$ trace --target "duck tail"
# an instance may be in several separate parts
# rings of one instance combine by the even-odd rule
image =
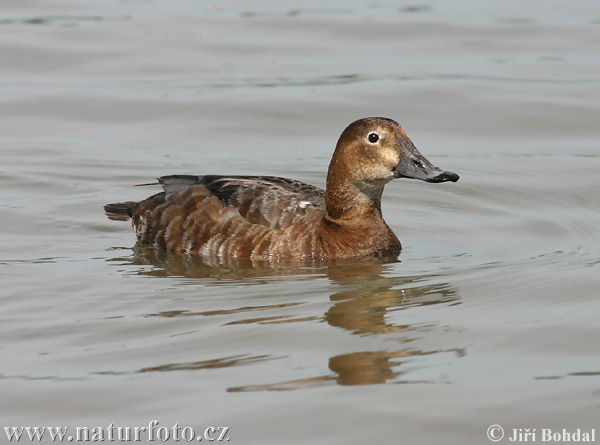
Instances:
[[[130,219],[139,203],[137,202],[129,201],[131,202],[112,203],[104,206],[104,210],[107,217],[112,220],[126,221]]]

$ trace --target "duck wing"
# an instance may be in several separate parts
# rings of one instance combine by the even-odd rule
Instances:
[[[305,221],[317,212],[325,212],[325,191],[309,184],[285,178],[266,176],[229,176],[207,175],[202,176],[186,175],[171,175],[158,178],[159,183],[163,186],[167,201],[173,193],[194,186],[203,186],[225,206],[235,208],[244,219],[253,224],[259,224],[274,229],[285,229],[291,225]]]

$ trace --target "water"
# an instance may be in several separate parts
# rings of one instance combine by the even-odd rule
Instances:
[[[595,2],[429,2],[425,3],[351,2],[309,3],[121,1],[8,2],[3,2],[0,78],[0,191],[2,304],[0,362],[3,426],[144,427],[153,420],[170,429],[175,423],[201,432],[211,426],[228,426],[231,443],[337,443],[382,441],[388,443],[486,443],[489,425],[502,425],[507,437],[517,428],[544,428],[575,430],[597,428],[600,402],[599,320],[600,206],[598,175],[600,168],[600,10]],[[398,261],[289,265],[204,261],[137,246],[130,226],[104,219],[103,203],[144,198],[155,191],[131,186],[173,173],[258,174],[287,176],[322,186],[336,139],[350,121],[372,114],[399,119],[421,152],[437,166],[461,174],[457,184],[430,184],[402,179],[389,184],[384,194],[383,213],[405,247]]]

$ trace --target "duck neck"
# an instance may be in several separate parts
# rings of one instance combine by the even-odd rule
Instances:
[[[321,229],[327,236],[321,237],[329,243],[324,249],[330,254],[342,245],[346,246],[344,252],[350,251],[354,256],[375,255],[382,255],[388,253],[398,253],[401,248],[400,242],[383,219],[381,209],[381,198],[384,187],[387,181],[370,182],[362,181],[353,181],[351,175],[346,174],[338,175],[334,172],[341,172],[346,173],[351,171],[338,165],[334,168],[330,167],[327,179],[326,196],[326,212]]]
[[[334,252],[341,246],[346,246],[344,252],[351,252],[353,256],[380,255],[398,253],[401,248],[400,242],[384,220],[381,211],[381,196],[383,188],[383,183],[378,187],[367,187],[344,182],[337,183],[328,181],[326,193],[326,214],[323,220],[322,229],[327,235],[323,237],[329,244],[324,248],[328,252]]]
[[[326,195],[326,203],[327,219],[341,223],[345,222],[352,225],[373,225],[374,221],[384,223],[381,211],[381,198],[385,182],[371,183],[373,182],[352,182],[350,178],[338,176],[330,170],[327,180]]]

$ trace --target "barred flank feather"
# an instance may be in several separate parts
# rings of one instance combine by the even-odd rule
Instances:
[[[104,206],[104,210],[107,217],[112,220],[126,221],[131,218],[135,209],[139,203],[131,201],[130,202],[114,203],[108,204]]]

